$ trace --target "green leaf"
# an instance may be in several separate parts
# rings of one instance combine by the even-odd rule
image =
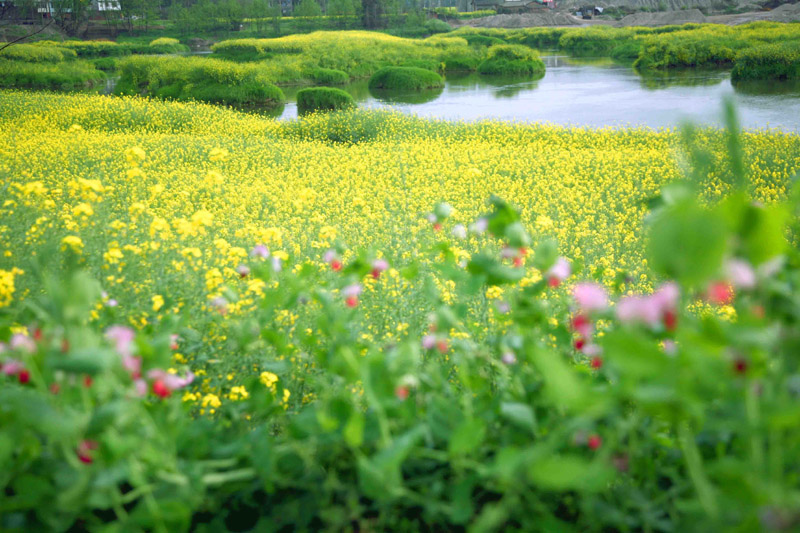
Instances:
[[[480,418],[471,418],[463,421],[454,431],[449,442],[449,455],[456,456],[466,455],[478,448],[483,442],[486,431],[486,425]]]
[[[612,478],[612,473],[610,469],[596,462],[591,462],[576,455],[548,455],[536,461],[530,467],[528,473],[532,482],[544,489],[560,491],[570,490],[601,491]]]
[[[84,374],[95,375],[109,368],[114,360],[118,358],[115,353],[110,350],[98,348],[91,348],[89,349],[80,349],[72,351],[67,355],[59,354],[48,357],[48,364],[54,369],[79,374]]]
[[[534,431],[536,427],[536,422],[535,415],[531,407],[523,403],[505,402],[500,405],[500,413],[503,418],[515,425],[521,428]]]
[[[482,253],[474,255],[466,268],[471,274],[486,277],[486,283],[489,285],[499,285],[515,283],[522,279],[525,274],[525,270],[521,268],[514,268],[504,265],[495,258]]]
[[[692,201],[685,201],[662,210],[655,217],[650,228],[648,243],[648,252],[653,270],[666,277],[675,279],[685,285],[695,287],[707,281],[718,273],[727,248],[728,234],[723,218]]]
[[[363,414],[356,409],[351,414],[343,430],[343,435],[346,443],[353,448],[359,448],[363,443],[365,419]]]

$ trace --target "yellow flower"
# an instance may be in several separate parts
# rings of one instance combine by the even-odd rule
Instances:
[[[210,407],[215,409],[221,407],[221,402],[218,396],[212,393],[207,393],[202,399],[201,403],[202,407]]]
[[[226,161],[229,155],[228,149],[214,147],[209,153],[209,160],[214,162],[219,161]]]
[[[12,302],[15,289],[15,277],[24,273],[21,269],[14,268],[10,270],[0,270],[0,307],[8,306]]]
[[[70,249],[76,253],[81,253],[83,249],[84,245],[80,237],[73,235],[68,235],[62,239],[61,243],[63,250]]]
[[[146,154],[142,148],[138,147],[132,147],[125,150],[125,155],[126,159],[131,166],[138,166],[141,162],[145,160]]]
[[[165,302],[163,296],[159,295],[156,295],[152,297],[152,310],[155,312],[159,311],[163,306]]]
[[[72,211],[72,215],[78,217],[76,216],[81,216],[88,217],[93,215],[94,213],[92,206],[87,203],[79,203]]]
[[[273,373],[265,371],[261,373],[259,378],[262,384],[263,384],[268,388],[272,388],[279,380],[278,376]]]

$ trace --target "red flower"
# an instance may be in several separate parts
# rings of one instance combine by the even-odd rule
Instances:
[[[602,444],[602,440],[600,436],[596,434],[593,434],[588,438],[587,445],[591,450],[596,450],[600,448]]]
[[[153,381],[152,387],[153,393],[162,398],[168,398],[171,394],[171,390],[161,379]]]
[[[591,367],[596,370],[601,368],[603,363],[603,359],[598,356],[594,356],[591,360]]]
[[[342,264],[340,260],[336,259],[333,259],[330,264],[332,269],[333,270],[339,272],[342,268]]]
[[[83,440],[79,445],[76,453],[80,461],[86,464],[90,464],[93,462],[92,451],[97,449],[98,445],[95,441],[87,440]]]
[[[582,338],[577,338],[574,342],[574,348],[579,351],[582,350],[585,345],[585,340]]]
[[[83,381],[84,387],[88,388],[92,386],[93,381],[92,377],[88,375],[86,375]]]
[[[408,397],[410,392],[408,387],[403,385],[398,385],[395,390],[395,394],[398,399],[402,401],[406,400]]]
[[[677,324],[677,315],[675,311],[671,310],[666,310],[663,315],[663,321],[665,328],[669,331],[675,331]]]
[[[21,370],[18,375],[18,379],[21,384],[27,384],[30,380],[30,372],[27,370]]]
[[[711,283],[708,288],[707,294],[708,296],[708,300],[714,304],[720,306],[729,304],[733,301],[734,295],[734,288],[730,283],[723,281],[717,281]]]
[[[448,343],[446,339],[441,339],[436,342],[436,346],[438,351],[443,354],[447,353],[449,349]]]
[[[561,282],[558,277],[554,276],[550,276],[548,280],[548,286],[552,288],[557,288],[561,283]]]
[[[434,223],[433,226],[434,231],[440,231],[442,226],[441,225],[441,224],[437,222],[438,223]]]
[[[748,362],[745,358],[741,357],[737,357],[734,361],[733,367],[735,372],[738,374],[745,374],[748,369]]]

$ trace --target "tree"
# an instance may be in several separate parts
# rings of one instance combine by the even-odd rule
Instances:
[[[356,11],[352,0],[329,0],[327,14],[338,18],[337,25],[344,28],[347,24],[347,18],[354,16]]]
[[[293,14],[297,17],[318,17],[322,16],[322,10],[319,4],[316,0],[302,0],[299,5],[295,9]]]

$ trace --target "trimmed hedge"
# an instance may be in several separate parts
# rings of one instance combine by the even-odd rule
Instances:
[[[384,67],[375,73],[369,80],[369,89],[376,89],[407,90],[418,90],[442,87],[444,86],[444,80],[438,73],[425,69],[413,67]]]
[[[741,51],[736,57],[734,67],[731,74],[732,81],[745,80],[763,80],[800,79],[800,43],[796,42],[762,45]]]
[[[334,111],[354,108],[356,105],[354,100],[350,94],[340,89],[327,87],[314,87],[302,89],[297,93],[297,98],[298,114],[303,115],[319,111]]]
[[[478,72],[485,75],[522,75],[534,77],[545,75],[545,65],[536,51],[521,45],[496,45],[489,48],[488,58],[478,66]]]
[[[315,84],[322,85],[342,85],[348,83],[350,80],[350,76],[345,72],[337,69],[317,68],[311,72],[311,78]]]

